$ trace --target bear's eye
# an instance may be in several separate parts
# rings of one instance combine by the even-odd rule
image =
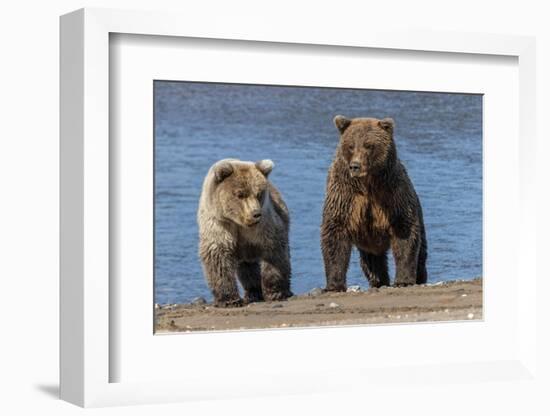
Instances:
[[[259,191],[257,194],[257,199],[261,201],[263,199],[264,195],[264,191]]]
[[[370,150],[372,150],[374,147],[375,146],[371,143],[365,143],[364,145],[365,149]]]
[[[246,197],[246,193],[243,191],[238,191],[237,190],[236,195],[239,199],[242,199]]]

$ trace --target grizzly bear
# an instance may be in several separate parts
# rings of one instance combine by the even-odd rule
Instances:
[[[393,135],[395,122],[391,119],[358,118],[352,119],[336,115],[334,122],[340,134],[340,140],[328,174],[321,230],[321,245],[325,269],[327,291],[346,291],[346,275],[353,245],[358,249],[360,256],[360,265],[371,287],[390,286],[387,261],[387,252],[391,247],[396,265],[394,286],[402,286],[426,283],[427,242],[420,201],[404,166],[398,157]]]
[[[283,300],[291,296],[290,284],[291,272],[289,248],[289,214],[288,209],[281,195],[272,183],[267,179],[274,166],[271,160],[263,160],[255,163],[231,159],[223,159],[212,165],[204,180],[197,217],[199,229],[199,252],[206,280],[213,294],[215,306],[224,307],[242,306],[243,301],[240,297],[237,284],[237,277],[244,291],[244,303],[266,300]]]

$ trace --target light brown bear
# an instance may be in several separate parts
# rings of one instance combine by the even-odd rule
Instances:
[[[221,307],[241,306],[244,302],[240,297],[237,284],[237,277],[243,287],[245,303],[267,300],[282,300],[291,296],[290,284],[291,272],[288,235],[289,231],[289,213],[286,205],[277,189],[268,181],[268,177],[274,166],[271,160],[263,160],[255,163],[231,159],[223,159],[212,165],[204,180],[197,217],[199,229],[199,252],[206,280],[213,294],[215,305]]]

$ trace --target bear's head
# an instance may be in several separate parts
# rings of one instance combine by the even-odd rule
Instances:
[[[353,177],[363,177],[378,174],[389,168],[395,163],[396,157],[396,150],[393,135],[394,123],[391,118],[385,118],[381,120],[372,118],[360,118],[350,119],[340,115],[334,117],[334,122],[341,135],[340,140],[340,154],[346,164],[349,174]]]
[[[215,195],[216,203],[223,218],[244,227],[252,227],[260,223],[262,219],[263,209],[267,200],[268,182],[267,178],[274,166],[272,160],[262,160],[255,163],[235,160],[223,160],[216,163],[213,167],[213,171],[215,186]]]

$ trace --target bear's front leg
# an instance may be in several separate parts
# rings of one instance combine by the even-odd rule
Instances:
[[[335,227],[331,227],[330,224],[323,223],[321,230],[321,246],[325,268],[326,280],[326,291],[342,292],[347,290],[346,277],[347,269],[348,269],[352,246],[349,238],[346,234]]]
[[[406,239],[395,239],[392,243],[392,250],[395,261],[396,271],[394,286],[403,286],[414,285],[417,280],[417,270],[419,249],[420,247],[418,239],[414,237]]]
[[[260,263],[255,262],[243,262],[239,264],[238,276],[244,291],[244,302],[247,303],[262,301],[264,300],[262,292]]]
[[[201,250],[201,258],[204,272],[206,279],[214,297],[214,305],[218,307],[235,307],[242,306],[243,302],[239,294],[236,279],[236,263],[231,252],[216,248]]]
[[[290,284],[291,272],[289,255],[286,253],[280,257],[273,256],[266,258],[261,261],[261,282],[263,295],[265,300],[272,301],[284,300],[293,295],[290,288]]]

